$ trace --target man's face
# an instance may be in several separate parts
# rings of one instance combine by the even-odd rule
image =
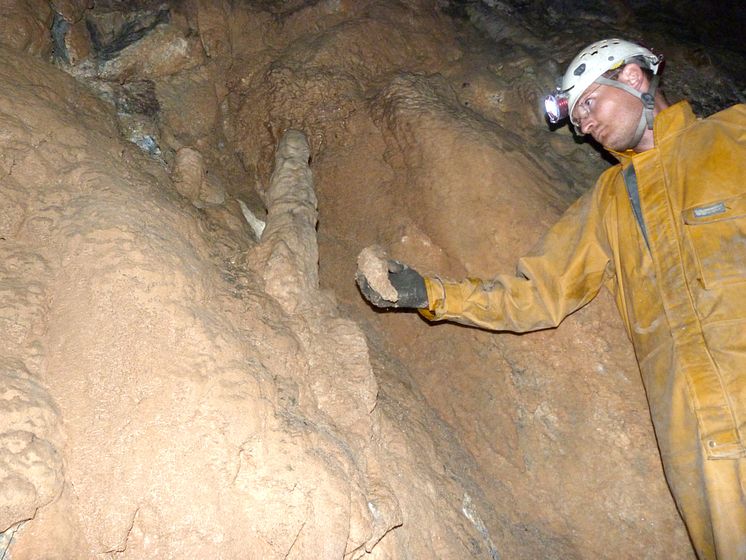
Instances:
[[[578,123],[578,127],[583,134],[589,134],[598,142],[605,147],[619,152],[636,147],[631,145],[641,117],[643,107],[639,99],[621,89],[593,83],[582,95],[573,110],[573,120]]]

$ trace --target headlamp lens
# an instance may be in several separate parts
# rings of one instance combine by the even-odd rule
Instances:
[[[544,100],[545,111],[550,123],[555,124],[568,116],[568,100],[566,96],[559,94],[561,95],[547,95]]]

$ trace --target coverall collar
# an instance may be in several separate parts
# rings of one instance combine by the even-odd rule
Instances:
[[[692,124],[697,118],[693,112],[688,101],[683,100],[668,107],[656,115],[654,121],[654,148],[662,140],[674,134]],[[645,152],[638,153],[631,149],[621,152],[606,148],[624,166],[635,157],[640,155]]]

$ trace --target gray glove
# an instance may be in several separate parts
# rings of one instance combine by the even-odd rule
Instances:
[[[370,286],[366,278],[361,274],[356,274],[356,281],[363,296],[374,306],[384,308],[428,308],[428,299],[424,279],[417,271],[398,261],[388,259],[388,280],[398,293],[398,300],[394,302],[385,299]]]

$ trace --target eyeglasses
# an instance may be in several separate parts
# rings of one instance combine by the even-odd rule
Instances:
[[[593,94],[602,86],[600,84],[584,97],[586,98],[577,103],[573,111],[574,115],[573,121],[579,123],[590,116],[594,107],[594,101]]]
[[[584,99],[576,104],[573,110],[573,122],[579,123],[590,116],[594,109],[594,105],[595,97],[592,95],[604,84],[598,84],[591,92],[586,95]],[[616,79],[621,70],[621,68],[611,73],[607,76],[602,76],[608,79]]]

